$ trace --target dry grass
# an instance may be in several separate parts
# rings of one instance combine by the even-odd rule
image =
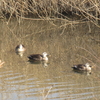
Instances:
[[[1,0],[0,3],[0,15],[2,19],[2,17],[5,18],[10,18],[14,17],[19,18],[24,18],[26,17],[31,18],[29,17],[34,18],[40,18],[42,19],[51,18],[49,19],[54,18],[64,18],[68,19],[74,16],[75,17],[79,18],[77,19],[80,20],[78,19],[85,20],[89,20],[94,23],[98,23],[100,15],[100,1],[98,0]]]

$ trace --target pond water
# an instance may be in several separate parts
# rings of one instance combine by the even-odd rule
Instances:
[[[96,27],[92,24],[88,22],[84,23],[70,23],[63,21],[43,21],[39,20],[35,21],[29,20],[22,20],[19,24],[17,21],[13,20],[7,25],[4,20],[0,22],[0,59],[6,63],[0,68],[0,100],[97,100],[100,96],[100,65],[100,59],[99,61],[100,55],[100,34],[99,36],[100,29]],[[46,66],[42,62],[39,64],[31,63],[29,62],[27,57],[31,54],[39,53],[41,54],[44,52],[46,52],[52,56],[49,57],[49,61]],[[91,74],[85,73],[78,73],[73,71],[71,67],[76,64],[83,63],[87,63],[87,62],[94,66],[92,70]],[[26,49],[25,53],[24,53],[22,57],[15,53],[15,48],[18,44],[22,44],[25,45]]]

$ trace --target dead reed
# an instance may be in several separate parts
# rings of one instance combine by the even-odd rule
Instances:
[[[66,19],[70,18],[74,16],[82,20],[89,20],[93,22],[98,22],[100,15],[100,1],[98,0],[1,0],[0,3],[0,17],[7,18],[11,18],[13,17],[20,18],[18,17],[22,18],[26,17],[31,18],[29,17],[34,18],[42,18],[40,19],[47,18],[66,18]]]

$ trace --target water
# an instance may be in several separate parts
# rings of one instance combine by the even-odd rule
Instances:
[[[100,98],[100,78],[99,74],[100,74],[99,70],[100,70],[99,66],[100,62],[99,58],[100,52],[100,47],[99,43],[100,35],[99,36],[100,29],[89,23],[71,24],[66,22],[52,21],[51,22],[45,21],[29,21],[23,20],[19,25],[16,21],[12,20],[8,25],[5,22],[1,21],[0,26],[0,49],[0,59],[6,63],[0,68],[0,100],[94,100]],[[34,53],[38,53],[43,54],[41,53],[46,52],[52,56],[49,57],[49,61],[46,67],[43,63],[37,64],[33,64],[29,62],[27,56]],[[74,72],[71,67],[75,64],[82,63],[87,63],[87,62],[93,65],[94,65],[94,67],[91,74]],[[15,47],[20,43],[25,45],[26,49],[26,50],[22,57],[21,57],[15,53]]]

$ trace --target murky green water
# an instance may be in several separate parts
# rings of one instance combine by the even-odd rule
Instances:
[[[94,100],[100,98],[100,65],[99,67],[100,62],[99,57],[100,59],[100,43],[99,38],[100,40],[100,34],[99,36],[100,29],[95,27],[94,25],[90,25],[90,27],[88,23],[73,24],[73,25],[68,23],[62,22],[58,22],[36,21],[31,21],[27,20],[29,21],[23,21],[19,24],[15,21],[10,22],[8,25],[5,22],[1,21],[0,24],[0,59],[5,62],[5,63],[1,69],[0,67],[0,100],[55,100]],[[29,62],[27,56],[34,53],[44,53],[42,52],[46,52],[52,56],[49,59],[48,66],[44,67],[43,63],[37,64],[33,64]],[[92,70],[92,74],[89,75],[85,73],[86,74],[77,73],[73,71],[71,67],[75,64],[82,63],[87,63],[87,62],[95,66]],[[15,47],[20,43],[24,44],[26,48],[26,50],[22,57],[21,57],[15,53]],[[59,26],[62,24],[63,27]],[[91,31],[90,29],[91,26]]]

